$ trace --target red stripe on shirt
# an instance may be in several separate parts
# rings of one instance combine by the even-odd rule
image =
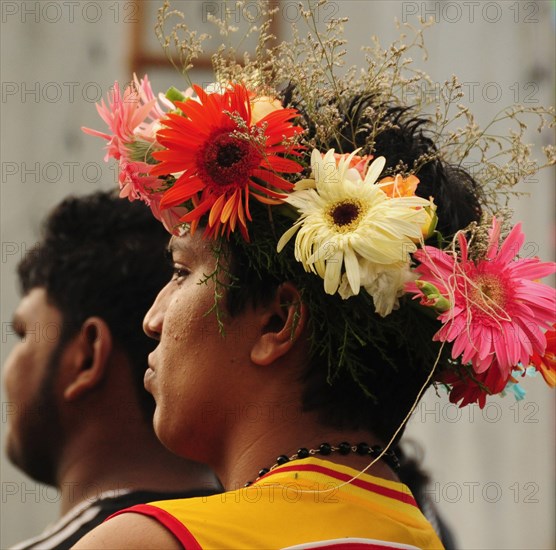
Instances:
[[[138,513],[155,519],[170,531],[187,550],[203,550],[198,542],[188,529],[177,519],[168,512],[160,508],[146,504],[140,504],[119,511],[111,515],[106,521],[118,515],[129,512],[134,513]]]
[[[416,502],[411,494],[382,486],[359,478],[353,479],[353,476],[328,468],[319,465],[309,464],[298,464],[289,466],[283,466],[267,474],[259,479],[257,483],[264,479],[282,472],[297,471],[304,471],[320,473],[337,479],[343,482],[348,482],[352,485],[378,494],[384,496],[398,500],[398,501],[418,507]]]

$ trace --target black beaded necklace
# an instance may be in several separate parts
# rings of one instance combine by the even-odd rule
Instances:
[[[390,450],[384,451],[384,448],[377,445],[371,446],[363,442],[353,446],[347,442],[341,442],[337,446],[333,446],[328,443],[323,443],[316,449],[309,449],[302,447],[296,453],[289,457],[285,455],[278,456],[274,465],[269,468],[262,468],[258,473],[258,477],[253,481],[249,481],[245,483],[245,487],[249,486],[260,478],[276,468],[291,461],[303,459],[316,455],[327,456],[334,452],[338,452],[341,455],[347,455],[352,452],[362,456],[368,455],[374,458],[380,457],[389,466],[394,470],[399,469],[400,465],[399,461],[394,451]]]

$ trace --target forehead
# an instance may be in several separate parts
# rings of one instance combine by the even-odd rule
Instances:
[[[173,255],[186,255],[190,258],[197,258],[202,260],[210,258],[214,258],[210,241],[202,238],[202,232],[198,230],[195,234],[187,233],[182,236],[172,236],[168,245],[168,251]]]
[[[18,327],[28,335],[34,335],[32,341],[54,343],[58,338],[62,329],[63,319],[61,311],[55,306],[49,303],[47,293],[44,288],[33,288],[30,292],[23,296],[14,313],[12,319],[14,328]]]
[[[32,289],[25,295],[21,299],[14,314],[21,317],[27,317],[31,316],[36,317],[50,317],[54,319],[61,319],[61,314],[60,310],[49,302],[47,293],[45,289],[41,287],[37,287]]]

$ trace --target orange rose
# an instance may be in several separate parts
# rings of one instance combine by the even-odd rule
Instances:
[[[406,197],[411,197],[415,195],[415,191],[420,180],[415,176],[411,175],[404,179],[399,173],[395,177],[389,176],[382,179],[378,182],[383,192],[391,198]]]

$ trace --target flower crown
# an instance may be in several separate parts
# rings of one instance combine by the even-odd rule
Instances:
[[[423,156],[408,166],[404,162],[385,172],[386,158],[373,156],[374,140],[394,125],[382,109],[398,97],[397,87],[410,86],[424,76],[405,78],[399,68],[400,46],[370,58],[370,68],[355,84],[353,78],[338,79],[324,59],[332,59],[338,46],[337,27],[330,25],[328,41],[314,29],[304,50],[306,69],[299,74],[300,39],[294,32],[294,42],[238,66],[233,55],[222,51],[213,59],[219,83],[204,88],[194,85],[184,93],[174,88],[156,97],[147,78],[135,79],[122,92],[116,82],[112,93],[96,107],[110,132],[83,130],[108,141],[106,157],[119,161],[120,196],[144,201],[170,232],[178,233],[184,224],[212,241],[232,240],[245,248],[252,269],[288,275],[301,266],[306,297],[316,296],[312,313],[325,319],[318,327],[325,336],[313,352],[327,356],[329,368],[347,368],[358,381],[360,365],[353,349],[369,343],[380,348],[385,325],[402,332],[422,321],[434,325],[437,359],[445,353],[444,365],[431,379],[447,387],[452,402],[485,404],[487,395],[512,391],[520,398],[519,378],[539,371],[550,386],[556,386],[556,292],[538,280],[556,271],[556,264],[518,256],[525,240],[519,224],[510,229],[498,200],[517,179],[532,173],[519,135],[508,150],[514,163],[503,169],[481,157],[476,195],[490,216],[447,237],[437,231],[438,214],[434,196],[419,196],[419,169],[435,158],[464,160],[472,140],[482,151],[472,116],[466,108],[458,106],[457,117],[469,122],[466,130],[447,132],[448,119],[434,121],[446,131],[438,136],[436,153]],[[353,142],[349,150],[322,149],[322,144],[342,142],[338,138],[340,97],[349,89],[351,96],[372,98],[351,121],[368,128],[362,148]],[[172,35],[185,66],[198,53],[191,40],[178,41],[175,28]],[[343,332],[353,343],[339,350],[326,335]],[[446,83],[448,106],[459,100],[458,83]],[[261,10],[269,18],[259,26],[259,44],[266,44],[271,13]],[[405,344],[416,350],[430,345],[404,334]],[[166,4],[160,12],[158,34],[171,14]],[[342,319],[326,315],[326,295]],[[321,78],[308,90],[307,70]],[[524,108],[513,108],[505,113],[516,121]],[[542,119],[552,111],[529,110]],[[402,115],[408,107],[396,101],[395,106]],[[372,328],[361,333],[361,318]],[[496,143],[496,137],[482,134],[481,139]],[[390,63],[378,63],[384,54]]]

